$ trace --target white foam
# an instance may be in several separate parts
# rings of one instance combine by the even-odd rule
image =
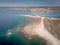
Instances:
[[[10,35],[13,33],[9,32],[6,34]]]

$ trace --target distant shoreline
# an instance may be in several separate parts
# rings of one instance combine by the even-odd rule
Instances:
[[[60,7],[22,7],[14,8],[10,8],[6,7],[8,8],[0,7],[0,10],[26,10],[34,12],[60,12]]]

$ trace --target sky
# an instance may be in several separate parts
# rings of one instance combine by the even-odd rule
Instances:
[[[34,7],[47,6],[60,6],[60,0],[0,0],[0,7]]]

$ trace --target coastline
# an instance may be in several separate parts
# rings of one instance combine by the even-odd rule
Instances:
[[[43,29],[43,24],[44,24],[44,21],[46,18],[43,17],[41,17],[40,16],[37,19],[41,19],[41,21],[40,20],[38,20],[38,22],[32,22],[32,23],[29,23],[23,27],[22,27],[22,29],[18,30],[25,34],[26,38],[31,39],[32,38],[32,36],[38,35],[38,37],[42,38],[47,41],[46,41],[48,43],[47,45],[51,44],[51,45],[60,45],[60,41],[46,29],[45,29],[45,25]],[[36,16],[31,16],[29,15],[29,16],[26,15],[25,17],[33,18],[33,19],[36,18]],[[47,19],[51,19],[51,20],[58,20],[58,19],[54,18],[53,19],[52,18],[47,18]],[[38,31],[38,29],[40,30]],[[37,27],[37,26],[39,26]],[[44,35],[44,34],[46,34]],[[50,35],[48,36],[48,35]],[[23,15],[24,16],[24,15]],[[60,20],[60,19],[59,19]],[[41,32],[42,31],[42,32]],[[53,39],[53,40],[52,40]]]

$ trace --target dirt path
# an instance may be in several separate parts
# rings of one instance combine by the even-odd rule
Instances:
[[[43,22],[44,18],[42,17],[41,23],[35,28],[35,30],[38,36],[44,38],[47,42],[48,45],[60,45],[60,41],[56,38],[50,33],[45,29]]]

